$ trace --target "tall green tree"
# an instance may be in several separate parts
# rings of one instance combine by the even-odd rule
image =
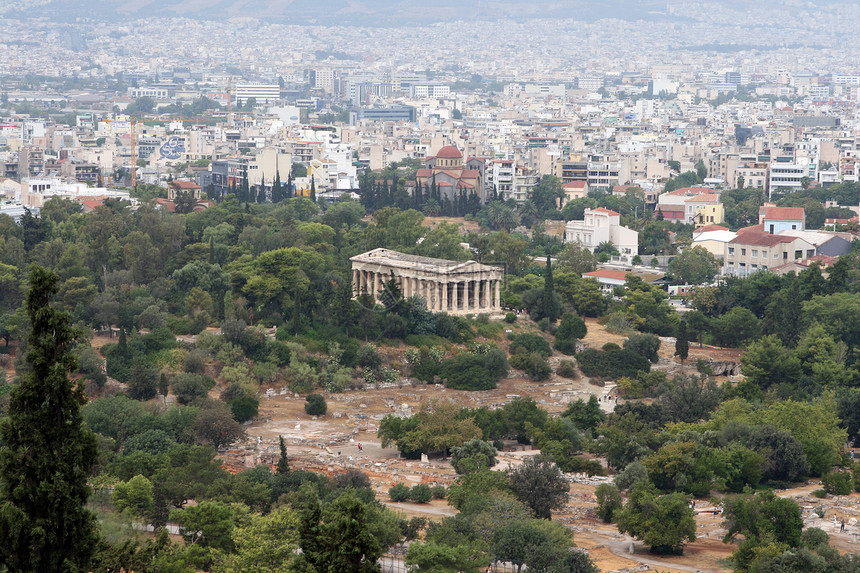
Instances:
[[[276,472],[279,474],[286,474],[290,471],[288,459],[286,446],[283,437],[279,435],[279,440],[280,456],[276,468]]]
[[[680,358],[682,367],[689,353],[689,343],[686,325],[686,320],[681,320],[677,331],[675,349],[674,355]]]
[[[86,571],[98,542],[97,522],[85,505],[89,492],[87,480],[98,456],[95,436],[83,425],[80,409],[86,400],[83,389],[71,381],[68,375],[76,370],[76,360],[68,350],[76,337],[68,314],[54,309],[51,303],[57,291],[58,276],[34,264],[30,272],[30,289],[25,303],[32,326],[26,358],[29,368],[21,377],[21,382],[12,392],[8,416],[0,426],[4,446],[0,450],[0,561],[10,573],[37,571],[49,572]]]
[[[559,317],[560,311],[557,299],[555,295],[553,279],[551,257],[547,252],[545,277],[543,296],[543,315],[553,323]]]

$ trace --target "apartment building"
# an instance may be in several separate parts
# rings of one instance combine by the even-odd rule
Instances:
[[[807,164],[787,163],[776,163],[771,163],[767,189],[769,198],[775,198],[794,191],[800,190],[803,185],[803,179],[808,177],[809,170]]]
[[[253,98],[256,104],[260,104],[269,103],[280,99],[280,88],[278,84],[238,84],[234,90],[234,95],[238,105],[245,105],[249,99]]]
[[[592,252],[602,243],[608,242],[616,246],[623,259],[629,262],[638,252],[638,232],[620,225],[620,213],[599,206],[599,208],[584,210],[583,220],[574,220],[568,221],[565,227],[565,242],[577,242]]]
[[[815,246],[800,237],[781,235],[776,235],[758,231],[739,232],[737,236],[726,245],[725,263],[723,269],[724,274],[742,277],[748,276],[758,271],[767,270],[787,263],[794,260],[812,257],[816,254]]]

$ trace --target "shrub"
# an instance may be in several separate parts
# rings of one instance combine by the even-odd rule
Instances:
[[[818,498],[825,498],[827,494],[827,492],[823,489],[816,489],[811,492],[811,496]]]
[[[828,493],[834,495],[849,495],[853,489],[853,484],[850,473],[834,471],[829,473],[822,477],[822,485],[824,490]]]
[[[306,398],[305,410],[308,415],[315,416],[322,416],[326,414],[327,410],[327,405],[323,396],[319,394],[309,394]]]
[[[658,361],[658,352],[661,343],[659,338],[655,334],[640,333],[636,333],[631,335],[625,340],[623,348],[637,353],[654,363]]]
[[[409,487],[402,483],[398,483],[389,489],[388,492],[391,501],[396,502],[404,502],[409,500],[411,492]]]
[[[533,352],[529,354],[518,353],[511,356],[510,363],[515,368],[525,371],[533,381],[538,381],[549,379],[552,371],[548,361],[545,357],[538,352]]]
[[[186,373],[197,374],[204,374],[205,368],[205,353],[199,350],[194,350],[185,355],[182,365],[183,369]]]
[[[621,495],[619,490],[615,485],[605,483],[598,486],[595,491],[595,495],[597,499],[597,515],[602,519],[604,523],[611,523],[616,512],[621,509],[623,504]]]
[[[180,404],[185,405],[206,397],[208,390],[211,386],[208,379],[198,374],[185,374],[176,375],[172,380],[170,386],[172,392]]]
[[[639,481],[648,478],[648,472],[644,464],[638,461],[635,461],[630,463],[615,477],[614,482],[616,486],[622,490],[626,490],[629,489]]]
[[[549,330],[551,325],[550,319],[547,317],[545,317],[540,319],[537,323],[537,324],[540,329],[541,330],[545,332]]]
[[[433,499],[445,499],[447,491],[446,487],[443,485],[435,485],[431,487],[431,494]]]
[[[412,487],[409,497],[414,503],[428,503],[432,498],[432,492],[430,486],[423,484],[419,484]]]
[[[237,422],[242,423],[257,417],[258,413],[259,401],[256,397],[247,395],[242,395],[230,401],[230,406],[233,417]]]
[[[576,378],[576,374],[577,375],[575,362],[572,360],[561,360],[557,369],[556,373],[560,376],[568,378]]]
[[[548,342],[542,336],[535,334],[520,334],[514,336],[508,350],[511,354],[522,353],[528,354],[534,352],[538,352],[545,357],[552,356],[552,350]]]
[[[621,349],[615,344],[606,344],[603,350],[587,349],[577,354],[577,360],[582,371],[585,376],[603,378],[616,379],[626,376],[634,379],[640,371],[650,372],[650,361],[634,351]]]
[[[375,369],[382,365],[382,358],[374,345],[369,344],[365,344],[358,351],[356,359],[357,364],[363,368],[368,368]]]
[[[516,322],[517,318],[516,314],[512,312],[510,312],[505,315],[504,321],[508,323],[512,323]]]

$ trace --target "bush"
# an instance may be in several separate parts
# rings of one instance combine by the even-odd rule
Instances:
[[[368,344],[364,344],[359,350],[357,354],[356,361],[359,366],[363,368],[368,368],[375,369],[382,365],[382,358],[374,345]]]
[[[443,485],[435,485],[431,487],[431,492],[432,498],[437,500],[441,499],[445,499],[447,491],[446,487]]]
[[[533,381],[538,381],[549,379],[552,371],[548,361],[545,357],[538,352],[533,352],[529,354],[519,353],[513,354],[510,359],[510,364],[515,368],[525,371]]]
[[[184,356],[182,366],[184,371],[187,373],[196,374],[204,374],[205,368],[205,355],[203,351],[197,350],[193,350]]]
[[[508,368],[508,363],[503,351],[495,348],[484,354],[462,354],[442,362],[438,367],[438,375],[446,381],[446,386],[450,388],[469,390],[486,390],[495,388],[499,378],[507,374]],[[413,375],[426,380],[427,373],[421,373],[425,363],[424,360],[419,366],[413,369]]]
[[[829,473],[822,477],[822,484],[823,488],[828,494],[837,495],[849,495],[853,489],[853,484],[850,473],[835,471]]]
[[[259,401],[255,396],[243,395],[234,399],[230,402],[230,406],[233,417],[237,422],[242,423],[257,417],[258,413]]]
[[[327,405],[323,396],[319,394],[309,394],[306,398],[305,410],[308,415],[315,416],[322,416],[326,414],[327,410]]]
[[[411,492],[409,487],[402,483],[398,483],[389,489],[388,492],[391,501],[396,502],[404,502],[409,500]]]
[[[508,323],[512,323],[516,322],[517,318],[516,314],[512,312],[510,312],[505,315],[504,321]]]
[[[538,352],[545,357],[552,356],[552,350],[548,342],[542,336],[535,334],[520,334],[514,336],[509,347],[510,354],[515,354],[520,353],[529,354],[533,352]]]
[[[605,483],[598,486],[595,491],[595,495],[597,499],[597,515],[602,519],[604,523],[611,523],[616,512],[621,509],[623,504],[621,495],[619,490],[616,486]]]
[[[205,398],[210,387],[211,387],[210,380],[199,374],[185,374],[176,375],[172,380],[170,386],[172,392],[180,404],[187,405],[200,399]]]
[[[625,341],[623,347],[626,350],[630,350],[642,356],[655,363],[659,360],[658,352],[661,342],[659,338],[654,334],[638,333],[630,335]]]
[[[638,461],[635,461],[630,463],[615,477],[614,482],[617,487],[622,490],[630,489],[637,482],[648,478],[648,472],[644,464]]]
[[[576,374],[577,375],[575,362],[572,360],[561,360],[557,369],[556,372],[558,375],[566,378],[576,378]]]
[[[428,503],[432,498],[432,492],[430,486],[423,484],[419,484],[412,487],[409,497],[414,503]]]
[[[826,497],[827,493],[824,489],[816,489],[811,492],[811,496],[822,499]]]
[[[581,370],[585,376],[612,379],[616,379],[626,376],[634,379],[640,371],[650,372],[650,361],[634,351],[621,349],[613,344],[606,344],[603,350],[587,349],[576,355]]]

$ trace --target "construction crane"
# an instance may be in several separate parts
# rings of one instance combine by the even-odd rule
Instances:
[[[164,119],[145,119],[137,118],[132,116],[127,119],[100,119],[97,121],[108,123],[129,123],[130,127],[130,140],[131,162],[130,176],[132,190],[136,189],[137,179],[137,132],[136,128],[137,124],[160,124],[169,123],[173,121],[188,122],[209,122],[218,121],[218,118],[210,117],[203,117],[199,116],[188,118]]]
[[[97,121],[108,123],[129,123],[130,125],[131,169],[130,167],[131,186],[133,190],[136,188],[137,177],[136,176],[137,161],[136,136],[136,125],[140,120],[134,117],[130,117],[128,120],[110,119],[100,119]]]

